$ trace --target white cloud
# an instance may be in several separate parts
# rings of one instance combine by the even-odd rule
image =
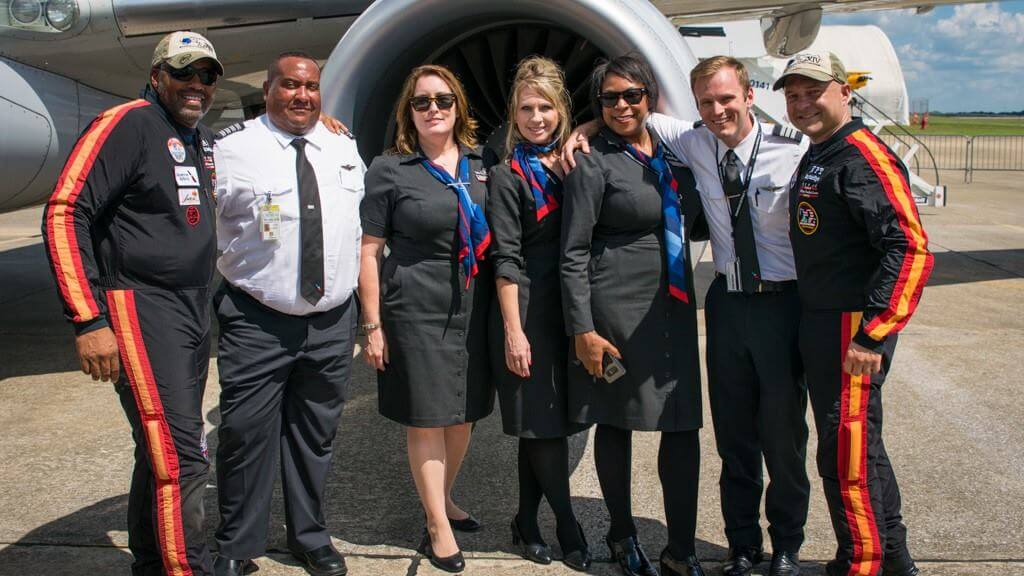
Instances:
[[[1024,43],[1024,14],[1020,13],[1014,14],[1004,12],[998,4],[968,4],[955,6],[953,16],[940,20],[936,24],[936,30],[942,34],[954,38],[967,38],[979,40],[983,38],[990,39],[994,36],[1000,40],[1004,39],[1017,44]]]
[[[973,4],[950,7],[942,6],[927,14],[917,14],[912,11],[898,10],[827,16],[825,24],[877,25],[888,35],[898,55],[911,98],[930,98],[932,110],[953,111],[980,110],[1018,110],[1022,108],[1019,87],[1024,77],[1024,1],[1017,0],[998,4]]]

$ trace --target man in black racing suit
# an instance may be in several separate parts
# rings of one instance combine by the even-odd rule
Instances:
[[[852,120],[849,109],[850,90],[842,63],[831,53],[804,52],[792,58],[774,88],[784,87],[789,121],[810,137],[812,144],[798,170],[791,192],[791,237],[803,310],[799,338],[818,435],[817,462],[838,543],[837,557],[826,565],[830,576],[912,576],[918,573],[907,547],[899,489],[882,440],[881,388],[895,349],[898,331],[910,321],[934,263],[909,185],[907,169],[891,150],[858,120]]]
[[[202,401],[209,359],[209,289],[214,270],[216,243],[215,236],[213,134],[198,123],[211,105],[217,79],[224,71],[210,42],[198,34],[177,31],[163,38],[154,53],[149,80],[142,98],[113,107],[97,116],[78,139],[45,210],[43,226],[45,245],[67,318],[74,324],[80,368],[95,380],[114,381],[137,443],[128,512],[129,545],[134,557],[132,575],[206,576],[212,572],[203,521],[203,496],[209,465],[203,424]]]

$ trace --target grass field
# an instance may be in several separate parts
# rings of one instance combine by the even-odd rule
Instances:
[[[1024,117],[1019,116],[1011,117],[979,117],[939,116],[931,115],[929,119],[927,129],[923,131],[917,126],[907,128],[914,134],[943,135],[962,135],[966,136],[987,135],[1024,135]]]

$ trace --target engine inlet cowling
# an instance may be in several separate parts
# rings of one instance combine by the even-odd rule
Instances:
[[[577,122],[589,119],[589,75],[598,57],[636,51],[647,57],[662,88],[662,109],[679,117],[695,119],[697,115],[688,84],[688,72],[698,62],[672,25],[654,6],[643,0],[582,0],[571,2],[536,0],[497,3],[492,0],[449,0],[425,3],[414,0],[378,0],[357,19],[336,46],[324,68],[324,110],[346,122],[358,135],[361,154],[369,160],[392,143],[394,124],[394,105],[404,79],[413,66],[435,62],[450,67],[465,85],[476,118],[480,123],[480,139],[484,140],[503,127],[508,92],[515,66],[522,58],[536,53],[558,61],[565,69]]]

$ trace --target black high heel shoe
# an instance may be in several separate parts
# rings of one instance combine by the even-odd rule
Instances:
[[[578,521],[576,525],[580,539],[582,542],[582,548],[574,550],[567,551],[565,546],[559,541],[563,551],[563,563],[570,568],[577,571],[584,572],[588,570],[592,562],[592,558],[589,552],[589,547],[582,527]]]
[[[426,556],[431,564],[435,567],[446,572],[453,573],[459,573],[465,570],[465,562],[463,554],[459,551],[452,555],[447,557],[437,557],[433,552],[429,531],[425,528],[423,533],[423,537],[417,551]]]
[[[658,572],[644,552],[635,535],[618,541],[613,541],[606,536],[606,542],[613,558],[618,564],[624,576],[659,576]]]
[[[521,555],[526,559],[533,562],[544,565],[551,564],[552,560],[551,552],[548,546],[542,542],[536,543],[527,542],[523,537],[518,524],[518,517],[514,517],[511,522],[510,526],[513,545],[519,546],[521,550]]]

